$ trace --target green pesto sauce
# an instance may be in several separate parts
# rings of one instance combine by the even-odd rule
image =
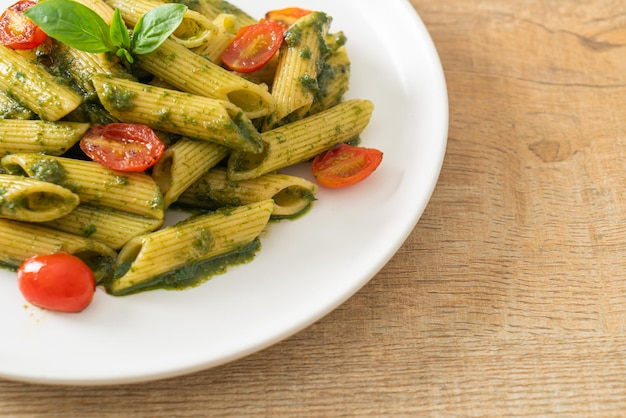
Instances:
[[[39,159],[29,168],[32,172],[32,177],[44,181],[57,184],[63,184],[66,177],[66,172],[62,165],[56,159]]]
[[[322,37],[324,31],[324,27],[330,22],[330,17],[324,13],[320,12],[313,12],[314,18],[309,21],[305,24],[297,24],[290,27],[285,34],[284,40],[287,47],[295,47],[299,46],[302,40],[304,33],[313,30],[318,36]],[[321,41],[320,45],[325,45],[325,43]]]
[[[184,266],[164,274],[160,275],[149,281],[127,289],[117,293],[111,291],[109,286],[105,284],[108,292],[116,296],[120,296],[158,289],[175,290],[181,290],[196,287],[204,283],[209,280],[214,276],[226,273],[230,266],[248,263],[253,260],[260,248],[260,240],[256,239],[252,242],[224,255],[200,262]],[[118,278],[124,271],[128,270],[129,266],[120,266],[113,276]]]
[[[130,91],[124,88],[120,87],[113,87],[110,85],[105,83],[104,85],[103,98],[115,109],[119,111],[132,110],[134,107],[134,99],[136,95],[135,91]]]
[[[84,237],[88,237],[95,233],[97,230],[97,226],[93,224],[91,224],[86,227],[82,229],[82,230]]]
[[[304,75],[298,78],[298,81],[300,85],[305,92],[310,92],[314,94],[318,92],[319,90],[318,79],[307,74]]]

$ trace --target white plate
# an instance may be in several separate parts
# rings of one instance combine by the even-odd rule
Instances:
[[[383,163],[371,177],[354,187],[337,191],[321,190],[312,210],[300,219],[272,224],[262,242],[262,250],[253,261],[214,278],[200,287],[183,291],[157,291],[119,298],[111,297],[99,289],[91,306],[81,314],[64,314],[44,311],[26,304],[18,291],[14,273],[0,270],[0,378],[40,383],[88,385],[139,382],[185,374],[219,365],[245,356],[274,344],[315,322],[345,301],[365,284],[386,264],[412,231],[430,198],[438,177],[446,147],[448,120],[447,92],[441,64],[428,32],[408,1],[349,0],[280,0],[261,2],[254,0],[232,0],[234,4],[260,18],[267,9],[294,6],[325,11],[333,17],[332,31],[343,30],[348,37],[348,50],[352,60],[352,81],[349,97],[369,98],[376,105],[373,118],[362,137],[362,145],[380,148],[384,153]],[[11,0],[2,0],[1,5],[7,6]]]

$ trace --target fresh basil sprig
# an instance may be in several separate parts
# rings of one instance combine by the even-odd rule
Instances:
[[[180,24],[187,9],[186,5],[174,3],[163,4],[149,11],[138,20],[132,31],[131,37],[118,9],[116,9],[110,26],[94,11],[86,6],[71,0],[44,0],[29,9],[24,13],[48,35],[69,46],[83,51],[96,53],[111,51],[133,64],[133,54],[146,54],[152,52],[172,34]]]

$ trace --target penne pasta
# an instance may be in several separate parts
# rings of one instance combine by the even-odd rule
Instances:
[[[181,194],[192,184],[205,173],[225,158],[229,154],[229,149],[219,145],[204,141],[191,140],[183,138],[166,150],[163,155],[154,167],[152,175],[164,195],[164,204],[166,208],[176,201]]]
[[[318,73],[319,63],[322,57],[321,47],[325,46],[324,41],[331,19],[325,14],[321,12],[313,12],[297,20],[285,33],[285,41],[281,50],[272,87],[272,95],[275,99],[277,104],[275,112],[269,117],[264,131],[281,124],[285,118],[290,121],[302,118],[309,110],[313,102],[314,96],[318,88]]]
[[[61,185],[76,193],[80,198],[81,203],[108,207],[135,214],[163,220],[164,214],[163,198],[159,188],[151,177],[143,173],[124,173],[111,170],[96,162],[79,160],[63,157],[49,156],[31,153],[10,154],[2,158],[1,162],[4,169],[10,174],[23,175]]]
[[[270,199],[252,204],[204,215],[199,215],[152,233],[134,238],[121,249],[116,264],[116,275],[107,287],[110,292],[118,295],[137,291],[156,284],[163,275],[183,266],[191,265],[232,252],[254,240],[264,230],[272,211],[273,203]]]
[[[229,101],[242,110],[248,118],[254,119],[268,115],[275,110],[275,102],[266,85],[257,84],[227,70],[171,40],[166,40],[154,52],[138,56],[135,61],[145,70],[171,84],[182,91],[206,97]]]
[[[266,132],[262,133],[262,139],[265,144],[264,151],[259,154],[253,154],[235,151],[230,155],[228,162],[228,175],[230,180],[237,181],[251,179],[291,165],[306,161],[337,144],[346,142],[357,137],[368,124],[373,110],[372,102],[362,99],[352,99],[319,113],[298,121],[290,123]]]
[[[250,120],[235,106],[229,102],[147,85],[129,80],[102,76],[94,76],[93,81],[103,106],[114,116],[124,122],[145,124],[155,129],[177,134],[188,137],[206,140],[231,148],[256,153],[262,149],[260,135]]]
[[[61,155],[77,143],[90,126],[86,123],[68,122],[50,122],[39,120],[0,120],[0,157],[9,154],[26,152],[41,153],[51,155]]]
[[[192,48],[197,47],[209,41],[211,37],[217,33],[217,27],[212,23],[211,19],[193,10],[190,9],[185,12],[182,22],[172,35],[172,39],[187,48]],[[119,9],[123,19],[128,27],[134,27],[141,17],[154,8],[167,3],[167,2],[156,0],[104,0],[113,9]]]
[[[279,218],[284,218],[297,216],[307,210],[315,199],[315,195],[318,189],[317,185],[303,178],[279,173],[272,173],[261,176],[254,179],[235,182],[229,180],[226,169],[216,167],[209,171],[187,189],[178,199],[179,203],[196,207],[214,208],[224,206],[237,206],[270,199],[274,202],[272,217]]]
[[[26,177],[4,174],[0,174],[0,218],[29,222],[45,222],[61,217],[71,212],[79,203],[79,197],[67,189],[56,184]]]
[[[61,217],[43,224],[48,227],[101,242],[114,250],[118,250],[132,238],[158,229],[163,224],[163,220],[138,215],[100,206],[80,205],[63,217]]]
[[[0,119],[21,119],[25,120],[29,119],[33,119],[37,116],[32,111],[21,104],[16,100],[8,96],[5,92],[0,90]]]
[[[0,253],[0,263],[15,270],[26,259],[38,255],[52,254],[59,252],[67,252],[80,258],[92,269],[98,281],[102,280],[108,276],[110,272],[117,255],[115,251],[100,242],[49,228],[41,225],[10,220],[0,219],[0,246],[4,249]]]
[[[62,84],[41,66],[25,58],[10,48],[0,45],[0,89],[7,95],[34,112],[43,120],[57,121],[78,107],[82,103],[82,98],[70,88]]]
[[[204,15],[211,19],[216,17],[221,14],[229,14],[235,16],[236,22],[236,26],[235,31],[244,26],[256,23],[259,21],[241,9],[228,1],[222,0],[176,0],[177,3],[185,4],[187,6],[191,9]]]

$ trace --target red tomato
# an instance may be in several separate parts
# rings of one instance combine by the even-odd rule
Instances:
[[[265,19],[278,22],[278,23],[282,24],[284,28],[288,28],[297,20],[302,17],[312,13],[312,11],[296,7],[290,7],[288,8],[274,10],[267,12],[265,16]]]
[[[319,155],[313,160],[312,167],[313,173],[316,179],[321,185],[332,188],[337,188],[349,186],[358,183],[367,177],[378,167],[382,160],[382,152],[376,149],[353,146],[346,144],[340,144]]]
[[[80,146],[84,153],[93,160],[115,170],[129,172],[139,172],[144,171],[156,163],[164,152],[165,146],[152,129],[145,125],[124,123],[114,123],[110,124],[91,127],[80,141]]]
[[[30,19],[23,15],[25,11],[37,3],[31,0],[21,0],[6,9],[0,17],[0,43],[11,48],[25,50],[34,48],[41,44],[48,36]]]
[[[70,254],[61,252],[54,254],[35,256],[24,261],[17,270],[19,288],[25,299],[34,305],[51,310],[66,312],[79,312],[85,309],[91,302],[94,295],[96,284],[94,275],[90,268],[79,258]]]
[[[238,32],[229,47],[222,53],[221,57],[222,61],[229,69],[243,73],[249,73],[257,70],[265,65],[278,51],[283,41],[284,35],[284,29],[282,25],[276,22],[265,20],[259,23],[243,27]]]

